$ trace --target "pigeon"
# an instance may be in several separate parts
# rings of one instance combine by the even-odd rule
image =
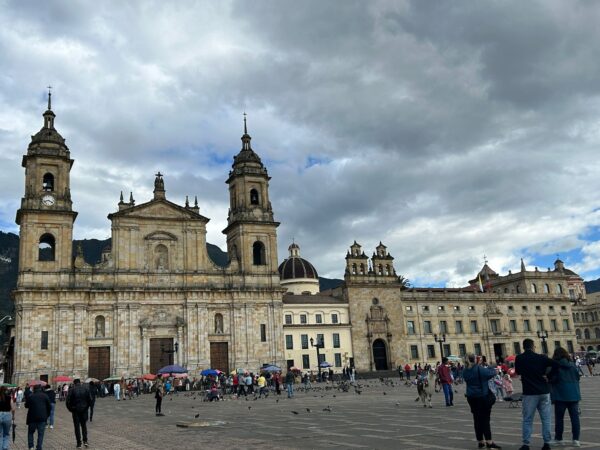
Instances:
[[[396,403],[395,405],[399,407],[400,405],[401,407],[400,403]]]
[[[248,410],[251,410],[251,406],[248,406]]]
[[[306,411],[310,413],[311,411],[311,409],[310,408],[306,408]]]
[[[323,411],[328,412],[332,412],[332,410],[330,406],[327,406],[327,407],[323,409]]]
[[[195,415],[194,418],[199,418],[200,414],[199,413]]]
[[[295,411],[291,411],[292,414],[296,415],[300,414],[299,413]]]
[[[384,390],[383,395],[387,395],[387,394]]]
[[[279,399],[276,399],[276,403],[280,402],[279,401]]]
[[[334,393],[333,397],[336,398],[336,395]]]

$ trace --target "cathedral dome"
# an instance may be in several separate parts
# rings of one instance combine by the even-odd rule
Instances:
[[[281,280],[308,279],[318,279],[318,273],[312,264],[308,261],[300,257],[299,252],[299,246],[294,243],[289,246],[288,250],[290,251],[290,257],[284,260],[280,265],[278,269]]]

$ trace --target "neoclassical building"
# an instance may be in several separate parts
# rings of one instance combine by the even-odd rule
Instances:
[[[278,273],[277,226],[269,199],[269,175],[259,156],[253,151],[245,120],[241,151],[234,157],[232,168],[226,181],[229,187],[230,205],[226,235],[229,264],[222,268],[211,261],[206,250],[206,229],[209,219],[201,215],[198,203],[179,205],[168,199],[163,174],[155,174],[153,198],[136,205],[132,194],[126,203],[122,194],[116,210],[108,215],[112,232],[112,247],[106,250],[99,265],[86,265],[80,250],[73,258],[73,228],[77,213],[73,209],[70,186],[70,174],[74,161],[64,139],[56,130],[49,96],[43,127],[33,136],[22,162],[25,172],[25,193],[16,217],[20,230],[20,250],[18,282],[13,295],[16,310],[14,370],[13,382],[20,383],[34,378],[51,379],[58,374],[102,378],[112,375],[132,376],[155,371],[162,366],[174,362],[187,367],[192,372],[210,367],[226,370],[241,367],[255,368],[264,363],[283,365],[282,294]]]
[[[319,280],[317,271],[311,263],[300,256],[300,247],[295,242],[289,246],[289,256],[279,266],[281,285],[286,291],[283,297],[283,318],[284,352],[287,367],[296,367],[303,370],[317,372],[320,364],[326,362],[332,365],[334,371],[339,372],[342,368],[353,364],[352,342],[348,303],[343,297],[333,295],[332,292],[319,292]]]
[[[440,354],[461,356],[469,352],[488,356],[491,360],[522,352],[521,341],[528,337],[538,340],[541,351],[551,352],[555,346],[563,346],[571,352],[575,350],[576,342],[572,311],[572,300],[585,297],[584,281],[557,259],[554,269],[527,271],[523,263],[519,272],[501,276],[492,270],[486,263],[469,286],[461,289],[439,288],[406,288],[395,272],[392,257],[381,242],[369,259],[360,245],[354,242],[346,256],[345,282],[334,294],[348,302],[352,334],[352,348],[357,370],[380,370],[391,369],[407,362],[434,362],[440,360]],[[537,337],[537,330],[548,334],[543,340]]]

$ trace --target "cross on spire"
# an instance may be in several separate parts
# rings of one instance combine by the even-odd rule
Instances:
[[[243,114],[244,118],[244,134],[247,134],[247,123],[246,119],[247,113],[246,115],[245,110]]]
[[[47,86],[48,92],[48,110],[51,110],[51,92],[52,86],[50,85]]]
[[[483,256],[484,260],[484,264],[487,264],[488,262],[487,256],[484,254]]]
[[[157,177],[161,177],[164,175],[159,172],[161,171],[159,171],[154,175]]]

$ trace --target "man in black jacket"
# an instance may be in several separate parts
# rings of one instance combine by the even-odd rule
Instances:
[[[45,427],[51,408],[50,402],[47,395],[42,391],[40,385],[35,385],[34,388],[33,393],[26,397],[25,406],[28,409],[26,423],[28,426],[28,449],[34,449],[34,434],[36,430],[38,434],[36,450],[42,450]]]
[[[77,444],[77,448],[82,448],[82,434],[83,436],[83,445],[88,448],[87,429],[86,423],[88,418],[88,409],[92,401],[89,390],[81,384],[80,379],[75,379],[73,388],[69,390],[66,403],[67,408],[72,414]]]
[[[550,368],[554,366],[559,366],[557,362],[552,360],[545,355],[534,353],[535,347],[533,340],[529,339],[524,339],[523,344],[524,352],[516,357],[515,364],[515,372],[520,375],[523,389],[522,404],[522,440],[523,444],[519,450],[529,450],[530,439],[532,431],[536,408],[539,412],[542,423],[542,434],[544,442],[542,450],[550,450],[551,432],[551,410],[550,389],[547,377]]]

